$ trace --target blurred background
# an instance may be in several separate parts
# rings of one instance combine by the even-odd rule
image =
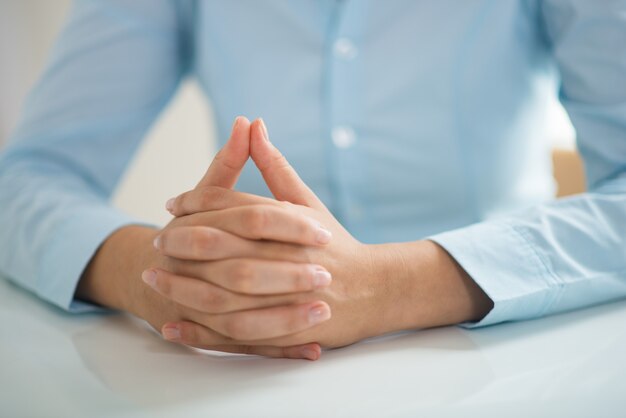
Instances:
[[[213,128],[211,108],[196,85],[191,81],[186,81],[173,101],[152,128],[120,185],[113,200],[117,206],[142,219],[158,224],[165,224],[171,217],[164,209],[165,200],[193,187],[204,173],[214,154],[215,134]],[[49,51],[63,25],[65,17],[71,5],[71,0],[0,0],[0,148],[7,142],[19,119],[21,108],[28,93],[45,67]],[[167,156],[169,169],[165,171],[160,169],[165,155]]]
[[[115,195],[115,204],[134,215],[151,222],[164,225],[170,217],[164,209],[164,203],[167,199],[193,187],[208,166],[215,151],[215,135],[210,104],[203,96],[194,81],[186,81],[172,102],[151,130]],[[0,148],[6,143],[18,120],[24,99],[44,68],[49,51],[62,25],[66,14],[71,4],[70,0],[0,0]],[[583,178],[580,161],[575,152],[574,130],[559,103],[554,103],[550,110],[551,130],[551,140],[554,148],[555,176],[559,185],[559,195],[565,195],[582,191]],[[170,169],[165,172],[159,168],[164,155],[168,157]],[[190,144],[179,148],[180,143]],[[182,137],[183,141],[173,141]]]

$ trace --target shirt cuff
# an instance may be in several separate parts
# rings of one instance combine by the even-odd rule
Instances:
[[[89,208],[74,214],[57,228],[51,241],[47,244],[37,277],[36,289],[40,297],[69,312],[78,313],[105,310],[102,307],[75,299],[74,295],[79,281],[84,270],[99,247],[113,232],[122,227],[132,224],[142,224],[130,216],[114,208],[107,206]]]
[[[459,324],[466,328],[481,327],[508,321],[525,320],[542,316],[557,297],[558,289],[555,278],[522,230],[504,222],[491,222],[480,223],[459,229],[435,235],[427,238],[443,247],[465,270],[492,300],[495,306],[480,322]]]

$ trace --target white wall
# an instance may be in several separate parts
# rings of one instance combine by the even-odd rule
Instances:
[[[15,124],[25,95],[30,87],[37,77],[69,4],[66,0],[49,1],[43,0],[0,0],[0,145],[2,145]]]
[[[187,82],[181,88],[173,102],[152,129],[120,186],[115,197],[116,205],[139,217],[162,225],[170,219],[169,213],[164,210],[166,200],[194,187],[206,170],[214,154],[215,134],[213,128],[212,113],[199,89],[195,83]]]
[[[165,201],[176,194],[192,187],[201,176],[208,165],[214,152],[214,133],[211,112],[196,85],[192,83],[186,83],[170,106],[152,130],[119,188],[115,198],[116,205],[143,219],[160,224],[166,223],[169,217],[163,208]],[[48,51],[69,7],[70,0],[0,0],[0,145],[5,141],[9,132],[15,125],[24,96],[39,75]],[[550,114],[553,143],[560,148],[573,148],[573,130],[561,107],[555,103]]]

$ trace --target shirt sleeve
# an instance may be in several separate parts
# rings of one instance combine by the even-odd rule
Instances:
[[[188,65],[181,22],[182,13],[172,1],[82,0],[74,3],[68,20],[54,48],[49,65],[27,100],[20,123],[7,148],[0,158],[0,273],[61,308],[73,311],[92,309],[90,305],[74,300],[75,289],[82,272],[101,243],[115,230],[136,221],[110,205],[110,197],[144,134],[173,94]]]
[[[626,1],[604,0],[545,0],[540,3],[547,36],[561,75],[560,98],[576,129],[578,145],[585,164],[589,192],[583,194],[546,203],[505,217],[430,237],[451,254],[494,302],[494,308],[478,323],[462,324],[467,327],[483,326],[506,321],[522,320],[583,307],[626,297]]]

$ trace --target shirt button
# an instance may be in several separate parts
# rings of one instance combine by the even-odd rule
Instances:
[[[341,38],[336,40],[334,44],[334,51],[335,55],[346,60],[350,60],[356,57],[357,53],[357,49],[353,42],[349,39],[345,38]]]
[[[332,131],[332,140],[334,144],[337,148],[345,149],[351,147],[356,141],[356,135],[353,129],[347,126],[337,126]]]

